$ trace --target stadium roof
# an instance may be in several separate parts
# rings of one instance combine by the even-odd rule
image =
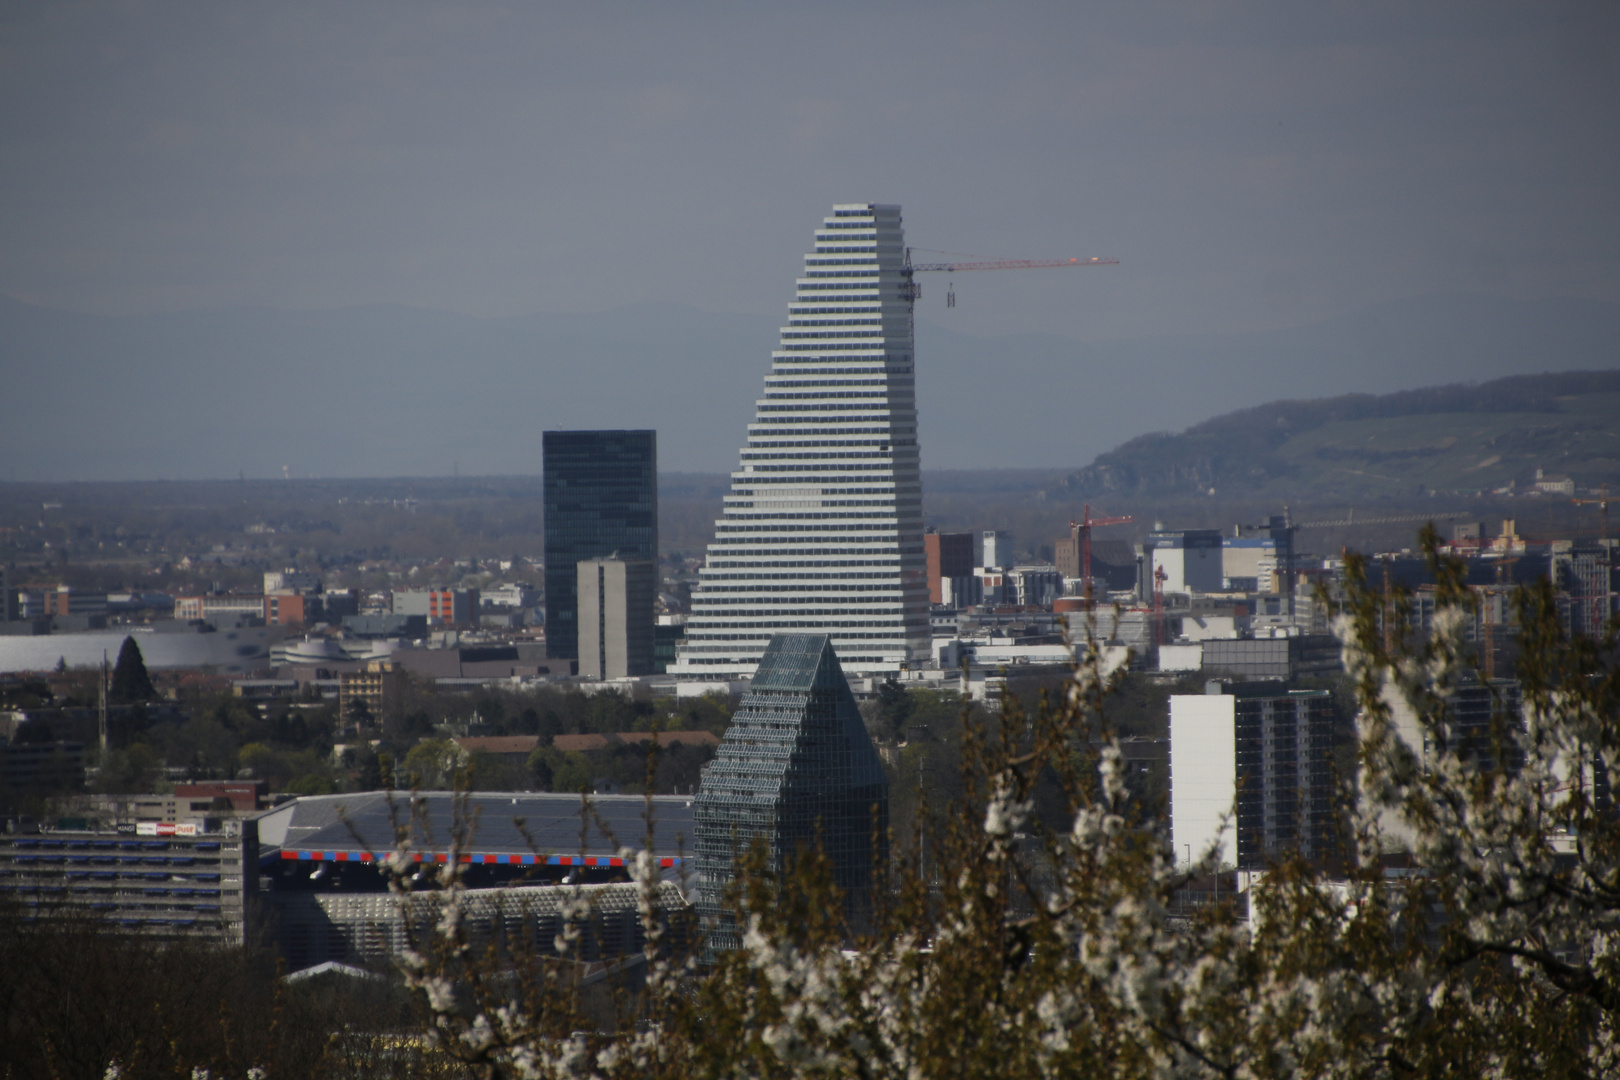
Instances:
[[[619,865],[620,849],[647,847],[649,800],[653,817],[652,851],[666,867],[680,859],[694,832],[692,796],[599,795],[584,801],[578,794],[485,792],[466,795],[466,812],[474,823],[471,837],[460,848],[461,861],[501,864]],[[371,861],[395,848],[395,821],[411,821],[411,848],[422,860],[445,861],[449,852],[457,798],[452,792],[419,792],[414,815],[411,792],[372,792],[297,798],[257,818],[262,857],[316,861]]]

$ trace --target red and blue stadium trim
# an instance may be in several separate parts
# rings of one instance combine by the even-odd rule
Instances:
[[[565,855],[538,856],[533,854],[483,853],[474,852],[460,854],[460,863],[478,865],[615,867],[625,867],[625,860],[617,856]],[[350,850],[284,849],[279,853],[282,861],[366,862],[378,861],[372,852]],[[449,854],[445,852],[412,852],[411,857],[414,862],[449,863]],[[660,868],[672,868],[682,863],[680,857],[665,857],[658,858]]]

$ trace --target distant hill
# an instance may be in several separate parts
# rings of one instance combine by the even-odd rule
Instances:
[[[394,476],[521,475],[539,471],[541,431],[561,427],[650,427],[658,429],[661,468],[722,473],[733,468],[776,343],[781,315],[713,313],[673,305],[639,305],[604,312],[488,318],[393,306],[297,311],[233,309],[106,317],[47,310],[0,297],[0,481],[237,478]],[[1378,304],[1330,320],[1258,333],[1165,336],[1091,342],[1039,334],[969,335],[951,327],[949,313],[920,312],[917,327],[919,436],[925,470],[1039,469],[1064,474],[1141,432],[1182,429],[1215,414],[1273,399],[1406,390],[1467,377],[1479,381],[1546,370],[1620,368],[1620,305],[1580,299],[1517,300],[1466,295],[1415,297]]]
[[[1620,490],[1620,371],[1588,371],[1503,378],[1478,385],[1441,386],[1384,395],[1355,394],[1316,400],[1284,400],[1215,417],[1177,434],[1159,433],[1133,438],[1062,481],[1061,490],[1074,497],[1125,495],[1154,498],[1198,496],[1308,496],[1319,500],[1406,497],[1431,493],[1473,495],[1515,483],[1520,491],[1534,481],[1536,469],[1572,477],[1582,489],[1607,483]]]

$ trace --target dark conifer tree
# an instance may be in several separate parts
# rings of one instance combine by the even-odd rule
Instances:
[[[148,673],[140,650],[133,637],[126,637],[121,647],[113,674],[109,698],[115,703],[125,704],[143,702],[156,698],[156,692]]]

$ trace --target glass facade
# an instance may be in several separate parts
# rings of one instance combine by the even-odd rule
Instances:
[[[658,561],[656,432],[651,430],[608,430],[604,431],[548,431],[543,433],[546,620],[547,654],[555,658],[578,659],[577,563],[583,560],[616,555],[624,560]],[[646,612],[650,624],[654,613]]]
[[[853,916],[868,904],[874,866],[887,856],[873,841],[884,845],[888,826],[888,787],[883,767],[868,735],[829,635],[779,634],[772,638],[714,759],[706,766],[694,809],[696,854],[702,914],[710,921],[712,946],[724,950],[739,945],[736,927],[722,917],[721,900],[737,858],[759,837],[767,842],[775,869],[783,868],[796,848],[821,841]]]

